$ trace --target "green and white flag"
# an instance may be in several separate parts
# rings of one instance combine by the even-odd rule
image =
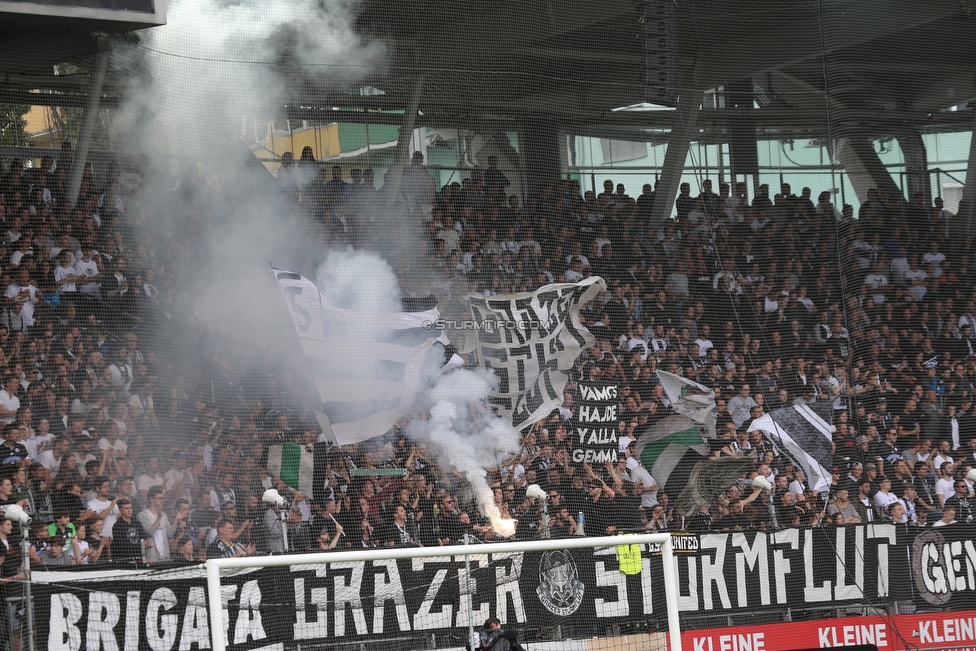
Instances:
[[[644,428],[638,435],[636,447],[641,463],[650,473],[656,482],[673,500],[684,491],[696,464],[709,456],[710,449],[701,432],[702,426],[687,416],[673,414]]]
[[[638,454],[644,467],[651,473],[658,485],[665,488],[669,495],[676,496],[684,486],[683,481],[679,487],[672,480],[671,491],[666,488],[676,469],[690,461],[688,473],[697,461],[709,454],[709,446],[703,439],[697,425],[680,416],[672,416],[665,419],[640,436],[637,444]],[[687,427],[680,428],[681,424]]]
[[[290,487],[304,493],[311,498],[314,486],[313,476],[314,466],[314,453],[303,446],[296,443],[289,442],[270,446],[268,453],[268,472],[272,477],[279,478]]]
[[[657,370],[657,376],[671,404],[671,407],[675,414],[680,414],[688,417],[696,423],[703,425],[713,438],[716,432],[715,399],[713,390],[689,379],[665,371]]]

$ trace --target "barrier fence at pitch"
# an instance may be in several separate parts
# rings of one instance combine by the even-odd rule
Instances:
[[[789,651],[795,649],[826,648],[859,645],[876,645],[880,651],[901,651],[940,648],[959,648],[967,644],[976,644],[976,610],[879,617],[865,616],[783,623],[698,630],[682,633],[683,648],[693,651]]]
[[[564,638],[602,636],[608,628],[638,632],[666,631],[667,612],[660,552],[654,545],[642,547],[638,565],[621,556],[630,546],[520,553],[492,554],[489,547],[473,547],[468,577],[464,555],[240,570],[222,577],[228,634],[228,649],[241,650],[268,644],[336,640],[351,642],[409,636],[465,637],[469,623],[477,627],[490,616],[498,616],[506,626],[532,631],[558,627]],[[737,615],[757,611],[887,604],[913,600],[919,608],[972,609],[976,595],[975,525],[954,525],[916,535],[901,525],[882,524],[814,529],[789,529],[773,533],[733,532],[675,536],[679,610],[689,615]],[[35,600],[40,638],[52,648],[71,648],[66,639],[115,639],[118,647],[170,649],[209,639],[204,566],[182,568],[35,573]],[[686,647],[706,651],[774,651],[770,639],[744,630],[742,640],[699,631]],[[828,632],[818,631],[832,646],[848,639],[879,639],[884,631],[859,618],[858,628],[848,630],[835,621]],[[912,628],[938,644],[938,637],[971,635],[971,626]]]

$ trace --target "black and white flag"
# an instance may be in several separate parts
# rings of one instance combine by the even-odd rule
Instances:
[[[833,411],[833,402],[825,402],[823,408],[817,409],[809,405],[792,406],[776,410],[753,421],[748,431],[761,430],[766,438],[800,465],[806,475],[810,489],[820,492],[829,490],[831,482],[832,454],[831,446],[834,427],[827,419]]]
[[[403,311],[395,313],[353,311],[332,305],[313,282],[297,273],[273,269],[308,362],[310,374],[321,400],[316,413],[326,432],[331,432],[335,442],[341,445],[352,444],[382,435],[400,418],[409,412],[418,393],[440,374],[463,365],[463,360],[455,354],[447,339],[430,326],[440,318],[433,296],[426,299],[404,299]]]
[[[478,335],[477,348],[481,366],[496,375],[498,387],[489,393],[489,400],[497,415],[508,420],[516,430],[541,420],[561,404],[569,372],[581,352],[595,344],[595,338],[580,320],[580,310],[607,288],[601,277],[591,277],[580,282],[548,285],[533,292],[495,296],[471,296],[470,306]]]
[[[618,418],[619,392],[617,383],[585,381],[579,383],[580,401],[576,405],[576,427],[572,451],[572,461],[594,464],[610,462],[617,463],[619,448],[618,437]]]

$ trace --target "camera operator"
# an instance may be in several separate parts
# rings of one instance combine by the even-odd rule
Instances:
[[[491,618],[485,622],[483,629],[479,634],[479,648],[483,651],[525,651],[524,647],[519,644],[517,640],[517,631],[503,630],[499,619],[495,618]]]
[[[296,504],[291,506],[287,514],[287,522],[283,522],[278,510],[273,507],[267,509],[264,516],[264,524],[267,532],[268,552],[273,553],[309,548],[312,543],[308,525],[302,521],[302,515],[300,507]],[[286,533],[288,549],[285,548],[285,539]]]

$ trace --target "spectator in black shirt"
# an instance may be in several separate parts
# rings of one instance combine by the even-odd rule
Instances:
[[[748,528],[749,523],[743,515],[744,507],[741,501],[734,501],[729,506],[729,513],[714,523],[714,529],[721,530],[735,530]]]
[[[954,481],[955,494],[945,501],[954,500],[957,509],[956,518],[959,522],[967,523],[971,523],[976,512],[976,504],[969,492],[969,488],[964,479],[959,478]]]
[[[461,521],[461,513],[457,506],[457,501],[455,497],[449,494],[445,494],[442,500],[440,510],[436,521],[437,533],[437,544],[441,546],[457,544],[464,534],[470,527]]]
[[[55,511],[62,511],[69,516],[70,521],[74,522],[80,520],[87,520],[93,515],[86,512],[88,512],[85,502],[82,497],[81,483],[76,482],[70,482],[65,484],[63,488],[52,493],[52,506]],[[80,517],[85,513],[85,517]]]
[[[636,199],[638,220],[642,222],[646,222],[650,219],[656,195],[651,184],[647,183],[642,186],[642,194]]]
[[[393,508],[392,517],[383,524],[377,534],[377,542],[384,547],[418,546],[417,534],[408,518],[407,508],[402,504],[396,504]]]
[[[756,450],[759,459],[763,459],[766,452],[770,452],[774,451],[773,445],[768,440],[764,438],[761,430],[754,430],[748,433],[749,444],[750,444],[752,450]]]
[[[642,528],[640,509],[641,505],[641,495],[636,484],[628,481],[623,481],[614,498],[615,522],[616,531],[635,532]],[[615,489],[619,486],[615,483]]]
[[[498,160],[496,156],[488,156],[488,169],[485,170],[483,183],[486,190],[490,190],[494,188],[501,192],[511,185],[511,181],[506,176],[503,172],[498,169]]]
[[[113,561],[117,563],[131,563],[142,560],[144,551],[146,547],[146,537],[141,526],[133,517],[133,504],[129,498],[123,497],[118,500],[119,516],[113,527],[112,543],[110,550]]]
[[[881,472],[888,474],[892,474],[892,468],[895,462],[904,458],[898,445],[898,434],[896,429],[891,429],[886,432],[884,440],[871,446],[871,451],[875,458]]]
[[[588,489],[585,485],[585,477],[583,471],[578,471],[571,478],[568,486],[564,487],[562,492],[564,504],[569,508],[571,514],[575,517],[578,513],[583,511],[583,508],[589,498]]]
[[[25,465],[29,463],[29,452],[25,445],[21,442],[27,435],[28,426],[15,422],[8,425],[3,428],[3,441],[0,445],[0,464],[5,466],[10,464]]]
[[[685,529],[692,532],[706,532],[712,530],[712,518],[709,513],[710,505],[703,505],[695,515],[688,519],[685,525]]]
[[[189,517],[189,528],[197,533],[198,540],[202,539],[210,529],[214,527],[217,519],[220,514],[210,506],[211,497],[209,492],[203,492],[198,497],[197,508],[192,510]]]
[[[582,510],[585,516],[584,530],[587,536],[602,536],[609,535],[616,529],[615,516],[615,501],[616,493],[600,478],[596,474],[589,465],[585,463],[584,468],[589,477],[588,492],[588,499],[585,503]]]
[[[550,523],[550,533],[552,538],[566,538],[574,535],[577,529],[577,525],[574,517],[567,507],[563,506],[556,509],[556,512]]]

